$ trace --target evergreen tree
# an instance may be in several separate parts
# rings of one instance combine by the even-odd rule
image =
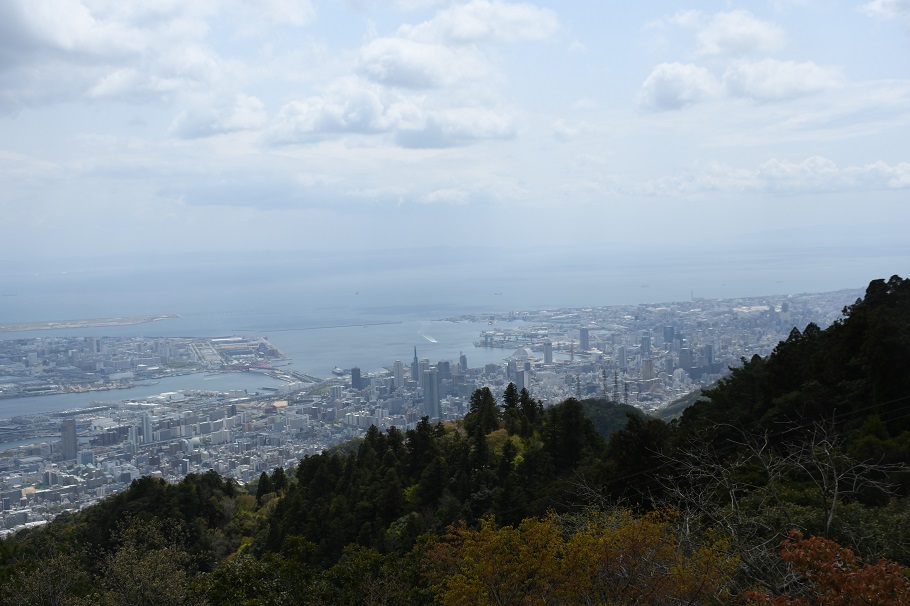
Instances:
[[[257,500],[261,505],[263,497],[267,494],[274,492],[271,479],[267,472],[263,471],[259,477],[256,495]]]

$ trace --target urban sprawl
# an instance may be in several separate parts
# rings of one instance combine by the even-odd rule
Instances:
[[[396,360],[380,372],[361,372],[360,368],[338,369],[329,377],[316,377],[297,371],[267,339],[259,337],[183,338],[58,337],[0,340],[0,399],[118,389],[190,373],[261,372],[281,381],[280,386],[255,392],[183,390],[77,410],[20,416],[0,421],[0,441],[28,443],[0,453],[0,534],[45,523],[61,512],[80,509],[124,488],[144,474],[176,481],[188,474],[213,470],[244,484],[277,467],[290,467],[304,457],[363,434],[369,427],[411,429],[425,416],[432,422],[460,419],[469,410],[471,393],[485,385],[500,395],[511,381],[547,406],[570,397],[598,398],[627,403],[651,413],[718,380],[744,357],[767,354],[796,327],[804,329],[811,321],[824,328],[863,293],[852,290],[818,294],[472,315],[446,319],[455,322],[484,322],[487,326],[473,346],[503,349],[503,363],[470,366],[470,349],[457,360],[427,360],[415,346],[411,360]]]

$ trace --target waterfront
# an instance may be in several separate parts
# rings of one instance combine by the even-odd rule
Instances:
[[[110,404],[132,399],[139,399],[163,393],[184,390],[231,391],[237,390],[261,391],[263,387],[276,387],[285,383],[259,372],[232,372],[216,374],[198,373],[162,378],[152,385],[139,385],[130,388],[25,397],[0,400],[0,419],[7,419],[22,415],[32,415],[87,408],[99,403]]]

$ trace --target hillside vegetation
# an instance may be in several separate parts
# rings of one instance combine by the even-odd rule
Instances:
[[[262,475],[256,484],[242,488],[212,472],[190,476],[175,486],[147,477],[100,504],[0,543],[0,600],[5,604],[766,604],[910,604],[910,583],[902,572],[910,563],[910,371],[910,282],[896,277],[871,282],[864,298],[844,310],[844,317],[824,331],[813,325],[794,331],[766,358],[752,357],[668,422],[605,400],[567,401],[545,409],[526,392],[511,387],[498,397],[485,387],[473,393],[470,412],[461,422],[433,425],[425,419],[409,431],[370,429],[362,440]]]

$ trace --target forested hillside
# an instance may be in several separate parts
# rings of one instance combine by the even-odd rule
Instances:
[[[470,412],[461,422],[432,425],[425,419],[410,431],[370,429],[364,438],[346,447],[307,458],[292,469],[277,469],[242,488],[212,472],[172,485],[149,478],[135,481],[130,489],[76,515],[63,516],[45,528],[24,532],[0,544],[0,598],[8,604],[773,604],[910,604],[910,584],[903,572],[910,560],[910,371],[910,281],[896,277],[871,282],[864,298],[844,310],[844,318],[824,331],[813,325],[792,332],[767,359],[749,359],[672,421],[653,419],[606,400],[569,401],[547,408],[512,385],[501,395],[484,388],[473,393]]]

